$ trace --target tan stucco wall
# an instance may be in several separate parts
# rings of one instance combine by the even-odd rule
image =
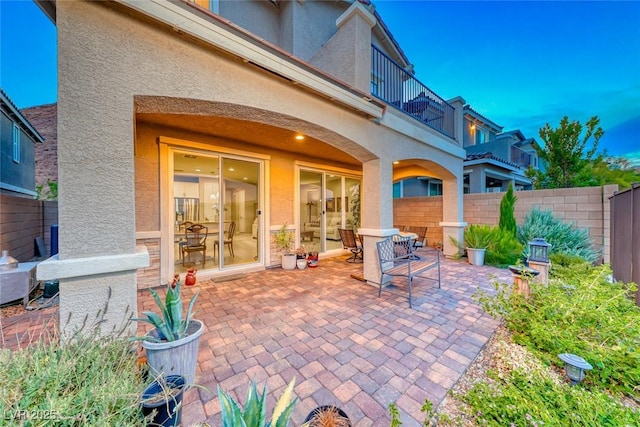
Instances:
[[[141,165],[140,176],[153,180],[154,161],[151,147],[143,147],[134,163],[134,133],[144,134],[144,129],[134,129],[134,97],[142,95],[206,100],[268,111],[274,126],[301,131],[350,153],[365,164],[381,166],[382,174],[364,166],[364,185],[374,206],[391,206],[391,160],[399,158],[429,158],[451,171],[461,167],[461,154],[449,155],[451,144],[436,132],[396,113],[387,113],[379,123],[327,99],[216,51],[193,43],[172,30],[143,24],[120,12],[110,9],[112,2],[57,2],[59,99],[58,114],[60,185],[60,259],[121,254],[136,257],[136,208],[153,212],[154,202],[151,190],[143,186],[138,194],[134,189],[137,177],[133,165]],[[88,279],[68,279],[61,287],[67,295],[61,296],[60,318],[72,314],[72,322],[77,324],[95,308],[84,303],[81,297],[87,293],[89,285],[94,296],[104,295],[111,288],[110,314],[112,325],[136,303],[135,272],[121,271],[109,264],[115,273],[92,276]],[[271,224],[293,222],[293,196],[290,188],[272,186],[272,206]],[[391,226],[391,216],[364,209],[363,224],[373,228]],[[271,164],[272,174],[289,180],[292,176],[291,159],[276,157]],[[137,224],[145,228],[153,226],[155,212]],[[137,194],[149,196],[149,201],[136,203]]]

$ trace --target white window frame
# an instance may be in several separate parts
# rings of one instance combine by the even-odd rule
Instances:
[[[13,162],[17,163],[21,163],[21,130],[17,124],[13,122],[12,127],[12,158]]]

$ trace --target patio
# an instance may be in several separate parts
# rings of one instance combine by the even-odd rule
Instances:
[[[493,333],[498,323],[483,312],[471,298],[478,288],[490,290],[494,280],[512,282],[511,273],[505,269],[472,266],[463,261],[442,260],[442,290],[428,280],[414,279],[414,309],[409,309],[406,296],[385,292],[378,298],[377,289],[350,276],[361,272],[363,265],[345,263],[346,256],[321,260],[318,269],[285,271],[280,268],[229,278],[225,281],[202,281],[192,288],[185,288],[185,301],[200,288],[195,317],[204,321],[206,329],[201,338],[196,381],[202,387],[189,390],[184,396],[183,425],[205,422],[213,426],[220,425],[220,409],[217,397],[217,386],[234,394],[243,404],[247,385],[255,379],[260,384],[267,382],[269,412],[288,381],[296,377],[295,395],[299,400],[293,412],[291,425],[301,425],[308,412],[321,404],[337,404],[343,408],[355,426],[388,426],[390,418],[387,410],[389,403],[396,402],[404,426],[419,426],[424,418],[420,408],[426,399],[438,405],[474,359]],[[3,346],[14,347],[16,339],[27,331],[34,333],[43,318],[56,315],[54,308],[35,313],[29,312],[17,318],[3,319]],[[139,292],[138,310],[157,310],[147,290]],[[148,326],[140,325],[141,332]]]

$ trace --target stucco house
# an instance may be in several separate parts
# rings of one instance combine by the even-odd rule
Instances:
[[[393,232],[392,182],[427,174],[443,181],[443,242],[462,238],[463,222],[463,99],[444,100],[414,78],[411,64],[369,1],[198,1],[131,0],[62,2],[49,0],[36,2],[58,28],[58,79],[59,255],[38,265],[39,279],[60,279],[60,316],[76,326],[102,308],[109,294],[109,310],[105,325],[120,325],[123,313],[136,307],[137,289],[167,283],[174,274],[191,265],[198,267],[198,279],[265,269],[281,263],[272,236],[284,223],[295,233],[295,245],[313,245],[324,257],[344,253],[332,230],[339,226],[356,228],[364,241],[364,278],[372,283],[380,280],[375,243]],[[184,221],[204,223],[208,230],[206,253],[183,253]],[[227,241],[232,222],[235,229],[232,253]],[[457,249],[445,242],[445,253],[453,254]]]
[[[475,111],[470,105],[463,106],[464,117],[462,135],[463,145],[465,152],[463,184],[465,194],[472,193],[505,192],[511,182],[515,190],[529,190],[534,189],[531,180],[525,175],[525,171],[530,167],[538,169],[544,166],[539,163],[536,149],[538,145],[534,138],[526,138],[520,130],[503,131],[503,127]],[[394,182],[393,189],[393,198],[412,197],[441,196],[443,192],[442,182],[437,176],[418,176]]]
[[[532,138],[526,138],[520,130],[503,132],[503,128],[474,110],[468,105],[464,105],[464,120],[463,145],[467,153],[464,165],[464,183],[465,193],[501,192],[506,190],[510,182],[516,190],[529,190],[533,189],[531,180],[525,176],[525,172],[529,167],[538,168],[538,157],[535,147],[538,143]]]
[[[35,128],[19,110],[4,91],[0,88],[0,110],[2,114],[1,119],[0,144],[0,192],[14,196],[32,198],[36,198],[35,163],[35,156],[36,144],[41,144],[45,141]]]

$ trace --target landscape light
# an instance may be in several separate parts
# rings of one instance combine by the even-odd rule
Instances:
[[[567,375],[571,381],[572,385],[576,385],[584,379],[586,370],[591,370],[592,366],[586,361],[581,357],[573,354],[563,353],[558,356],[561,360],[565,362],[565,371]]]

